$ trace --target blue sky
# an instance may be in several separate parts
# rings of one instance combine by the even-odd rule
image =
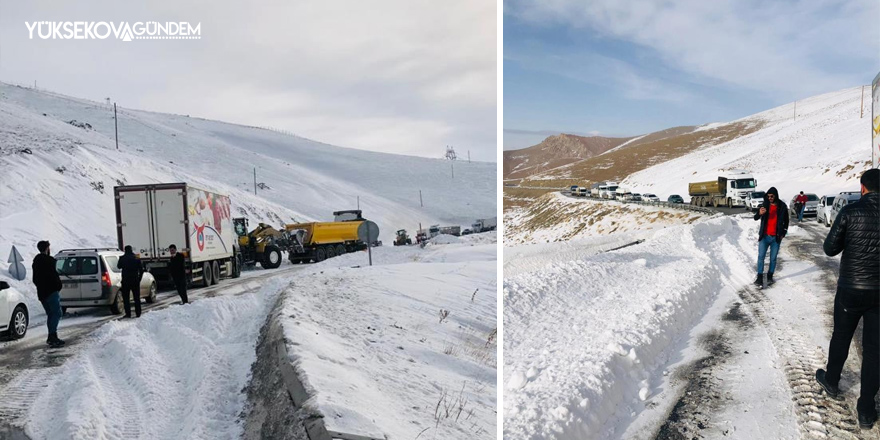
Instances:
[[[846,0],[766,1],[744,0],[683,0],[673,1],[557,0],[535,1],[504,0],[504,149],[521,148],[535,144],[550,134],[561,132],[589,135],[630,136],[676,126],[732,120],[810,96],[870,83],[880,68],[880,2],[873,0]]]

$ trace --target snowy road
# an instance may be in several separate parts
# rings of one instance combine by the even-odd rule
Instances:
[[[821,247],[828,229],[816,223],[807,221],[797,224],[800,230],[784,241],[777,272],[779,281],[773,288],[759,290],[749,286],[740,289],[732,303],[723,297],[719,298],[725,309],[724,314],[691,333],[699,336],[689,341],[690,349],[698,348],[699,358],[675,366],[682,390],[655,437],[659,439],[696,438],[808,438],[875,439],[879,435],[876,429],[865,431],[858,429],[855,417],[855,402],[858,391],[858,370],[861,360],[861,329],[857,333],[841,384],[846,396],[846,401],[832,400],[822,393],[814,381],[815,370],[824,366],[832,328],[833,297],[835,292],[839,259],[825,256]]]
[[[120,320],[120,315],[109,315],[104,308],[80,309],[74,317],[67,319],[62,319],[59,334],[66,342],[66,346],[60,349],[47,349],[45,342],[46,330],[44,325],[30,329],[26,338],[18,341],[3,342],[0,346],[0,389],[4,399],[0,404],[0,425],[15,424],[25,412],[42,385],[54,371],[63,366],[68,359],[81,352],[84,342],[89,341],[94,333],[109,322],[136,322],[137,320]],[[279,269],[271,271],[256,270],[244,272],[239,279],[224,280],[219,284],[206,288],[197,288],[189,291],[190,302],[195,303],[202,299],[223,296],[238,296],[258,290],[267,280],[288,275],[306,267],[302,266],[286,265]],[[153,304],[143,304],[143,317],[148,316],[151,311],[161,310],[180,303],[175,290],[160,292],[158,300]]]

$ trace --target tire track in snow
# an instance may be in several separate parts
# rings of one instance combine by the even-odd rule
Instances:
[[[806,343],[801,335],[784,326],[779,325],[777,318],[781,313],[763,291],[759,291],[750,286],[737,292],[755,320],[764,328],[779,356],[783,372],[790,388],[795,408],[797,421],[803,438],[810,439],[876,439],[876,432],[872,430],[863,431],[858,427],[854,408],[845,401],[836,401],[826,396],[814,379],[815,370],[824,364],[825,355],[821,350]]]

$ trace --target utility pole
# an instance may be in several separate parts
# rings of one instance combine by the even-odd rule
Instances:
[[[864,86],[865,88],[864,84],[861,88],[861,95],[860,114],[860,120],[863,116],[864,111]]]
[[[359,197],[358,195],[357,198],[357,209],[360,210]]]
[[[115,131],[116,145],[116,149],[119,150],[118,139],[118,120],[117,113],[116,104],[114,101],[114,125]],[[35,83],[35,88],[36,86],[36,81]]]
[[[451,167],[451,171],[452,179],[454,179],[454,161],[450,161]]]
[[[254,192],[256,196],[257,194],[257,188],[256,171],[256,167],[254,167]]]
[[[468,162],[471,163],[470,154],[469,149],[468,152]]]
[[[796,122],[796,103],[797,103],[795,100],[794,105],[794,119]]]
[[[425,206],[423,205],[422,192],[423,191],[419,190],[420,203],[420,207],[421,207]]]

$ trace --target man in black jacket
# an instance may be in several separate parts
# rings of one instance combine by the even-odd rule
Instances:
[[[824,243],[824,252],[831,257],[843,252],[840,262],[838,285],[835,298],[833,334],[830,343],[827,370],[819,369],[816,374],[818,382],[830,396],[837,397],[840,392],[838,386],[842,370],[847,357],[850,344],[859,322],[863,317],[863,355],[861,371],[861,388],[857,406],[858,420],[861,428],[870,429],[878,418],[874,399],[880,388],[880,169],[870,169],[863,174],[860,181],[862,197],[859,201],[845,206],[840,210]]]
[[[131,246],[129,245],[124,247],[124,255],[120,257],[117,264],[117,268],[122,270],[122,280],[121,293],[123,297],[125,316],[127,318],[131,318],[130,303],[130,295],[134,296],[134,304],[137,318],[141,316],[140,288],[140,284],[143,273],[143,268],[140,260],[134,254]]]
[[[35,257],[32,264],[33,276],[33,282],[37,289],[38,297],[47,315],[47,321],[48,333],[47,344],[53,347],[59,347],[65,345],[64,341],[59,339],[57,335],[57,329],[62,313],[60,302],[60,292],[62,288],[62,283],[56,269],[56,259],[50,255],[50,243],[46,241],[39,241],[37,247],[39,252]]]
[[[187,286],[185,264],[185,259],[183,254],[177,252],[176,244],[172,244],[168,247],[172,256],[169,265],[169,271],[181,299],[182,304],[188,304],[187,291]]]
[[[759,248],[757,266],[757,277],[754,283],[759,288],[763,287],[764,262],[767,250],[770,249],[770,257],[769,270],[767,274],[767,285],[775,284],[774,275],[778,250],[782,240],[787,233],[789,222],[788,210],[785,204],[779,197],[776,187],[771,187],[765,194],[763,204],[755,215],[753,220],[760,220],[759,237]]]

